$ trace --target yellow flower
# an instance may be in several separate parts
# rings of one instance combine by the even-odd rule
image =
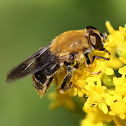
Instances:
[[[75,103],[72,98],[68,96],[68,94],[54,93],[50,93],[49,95],[49,99],[52,100],[53,100],[55,101],[50,104],[50,109],[52,109],[52,110],[56,108],[61,106],[65,106],[67,108],[71,110],[74,110],[75,108]]]
[[[126,75],[126,66],[123,67],[119,69],[119,73],[123,75]]]
[[[107,123],[110,123],[112,120],[112,116],[108,115],[109,114],[105,114],[97,107],[93,107],[88,109],[84,108],[85,113],[86,112],[87,113],[86,118],[84,118],[81,122],[81,126],[107,126]]]
[[[122,119],[125,119],[126,115],[126,97],[122,98],[124,99],[114,102],[110,107],[111,111],[108,113],[111,115],[118,116]]]
[[[122,58],[124,57],[119,57],[120,60],[125,64],[126,64],[126,59]]]
[[[121,75],[123,76],[119,78],[115,77],[113,78],[113,82],[115,86],[115,90],[118,95],[119,93],[119,96],[123,96],[121,97],[126,96],[126,79],[125,75]]]
[[[86,89],[88,93],[86,95],[88,98],[86,102],[85,103],[84,107],[88,108],[92,106],[92,105],[99,106],[100,109],[105,113],[109,112],[108,111],[107,105],[105,104],[104,100],[105,94],[106,96],[106,91],[107,87],[101,85],[101,83],[100,78],[96,78],[98,79],[94,82],[91,82],[92,79],[87,78],[89,79],[87,83],[89,83],[85,86],[85,90]]]
[[[107,75],[111,75],[115,72],[114,71],[113,69],[108,67],[107,69],[106,67],[105,74]]]
[[[126,119],[120,119],[120,118],[115,116],[114,118],[113,116],[114,123],[115,121],[116,126],[125,126],[126,124]]]

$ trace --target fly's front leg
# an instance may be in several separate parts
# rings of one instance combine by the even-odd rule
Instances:
[[[94,55],[92,59],[92,62],[89,56],[89,52],[87,52],[83,55],[85,55],[87,65],[89,65],[93,63],[96,57],[97,58],[106,60],[110,60],[110,58],[108,58],[100,56]],[[107,50],[105,51],[109,53],[110,56],[110,54]]]
[[[100,56],[94,55],[92,61],[93,64],[95,58],[103,59],[106,60],[110,60],[110,58],[108,58]]]
[[[93,64],[95,58],[103,59],[106,60],[110,60],[110,58],[108,58],[100,56],[94,55],[92,61]],[[104,48],[103,48],[98,51],[104,51],[108,53],[110,55],[111,55],[109,51]]]
[[[94,55],[92,59],[92,61],[89,56],[89,52],[87,52],[84,54],[86,58],[86,62],[88,66],[89,65],[93,63],[96,57],[97,58],[106,60],[110,60],[110,58],[108,58],[100,56]],[[91,73],[91,74],[98,75],[100,73],[102,72],[100,71],[97,73],[93,73],[95,72],[87,71]],[[110,56],[110,53],[106,50],[106,53],[107,51]]]
[[[92,64],[94,62],[95,58],[97,58],[106,60],[110,60],[110,58],[108,58],[100,56],[94,55],[92,59]],[[93,71],[93,73],[97,75],[101,73],[101,71],[97,72],[99,73],[94,73]]]

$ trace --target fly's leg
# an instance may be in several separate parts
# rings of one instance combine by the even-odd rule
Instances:
[[[89,57],[89,53],[85,53],[84,56],[85,54],[87,66],[88,65],[92,64],[91,63],[91,59]]]
[[[76,59],[77,52],[73,52],[71,53],[70,54],[70,63],[66,62],[63,63],[67,66],[67,74],[64,79],[61,85],[61,88],[59,90],[60,93],[68,92],[70,88],[71,88],[73,84],[72,85],[71,79],[73,75],[73,71],[72,73],[73,69],[77,69],[79,67],[79,63],[77,63],[73,66],[70,65],[73,64],[74,64],[74,60]]]
[[[61,93],[67,92],[71,87],[72,86],[72,82],[70,82],[73,74],[72,71],[72,67],[71,69],[70,64],[67,64],[67,74],[64,79],[61,85],[61,87],[59,91]]]
[[[104,51],[108,53],[110,55],[111,55],[109,51],[104,48],[103,48],[98,51]]]
[[[95,58],[103,59],[106,60],[110,60],[110,58],[108,58],[100,56],[94,55],[92,61],[93,64]]]
[[[100,56],[94,55],[91,62],[91,59],[90,61],[89,53],[85,53],[84,56],[85,54],[86,60],[87,65],[89,65],[93,63],[96,57],[97,58],[106,60],[110,60],[110,58],[108,58]],[[97,73],[86,70],[92,74],[97,75],[101,73],[101,71],[100,71]]]
[[[110,58],[108,58],[100,56],[94,55],[92,61],[93,64],[95,58],[103,59],[106,60],[110,60]],[[110,55],[111,55],[109,51],[104,48],[103,48],[98,51],[104,51],[108,53]]]
[[[86,62],[88,66],[89,65],[93,63],[96,57],[97,58],[106,60],[110,60],[110,58],[108,58],[100,56],[94,55],[93,57],[91,62],[91,60],[89,56],[89,52],[88,52],[84,54],[86,58]],[[104,49],[104,51],[108,52],[109,56],[110,55],[109,51],[108,51]]]
[[[69,63],[66,63],[67,67],[67,74],[64,79],[61,85],[61,87],[59,91],[61,93],[68,92],[71,88],[73,86],[73,82],[72,84],[71,79],[73,75],[72,69],[77,69],[78,68],[80,64],[77,62],[72,68]]]

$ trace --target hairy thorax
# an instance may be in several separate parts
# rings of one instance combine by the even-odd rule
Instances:
[[[69,54],[73,52],[77,52],[82,51],[87,48],[89,48],[90,45],[89,45],[87,37],[85,35],[85,31],[83,30],[72,30],[74,31],[70,31],[63,33],[54,39],[52,44],[51,51],[58,56],[64,56]]]

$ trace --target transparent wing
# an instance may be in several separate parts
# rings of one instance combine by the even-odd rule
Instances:
[[[53,63],[54,64],[55,62],[59,62],[58,58],[53,54],[50,52],[50,48],[51,44],[50,44],[45,47],[41,49],[29,57],[17,66],[12,69],[12,70],[8,72],[6,82],[9,83],[10,83],[17,80],[18,79],[22,78],[31,74],[35,73],[39,71],[48,68],[46,67]]]

